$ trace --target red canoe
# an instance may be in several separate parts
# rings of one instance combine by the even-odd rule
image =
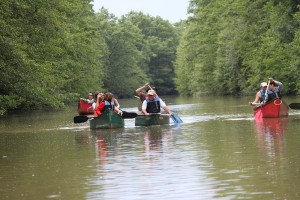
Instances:
[[[287,104],[283,101],[281,99],[277,99],[275,100],[270,102],[262,106],[257,107],[253,109],[254,113],[254,116],[258,115],[262,115],[263,118],[272,118],[288,116],[289,108]]]
[[[82,100],[80,100],[78,104],[78,111],[79,115],[85,115],[94,114],[94,110],[92,105],[89,104]]]

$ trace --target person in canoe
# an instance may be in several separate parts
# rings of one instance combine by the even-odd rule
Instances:
[[[99,105],[104,99],[104,95],[103,92],[99,91],[96,91],[94,95],[94,96],[96,100],[92,105],[94,110],[96,110],[96,109]]]
[[[264,99],[265,99],[265,95],[267,88],[267,84],[266,82],[262,82],[260,86],[261,86],[261,90],[259,90],[256,94],[255,100],[253,102],[249,102],[249,105],[257,105],[257,103],[263,103]]]
[[[144,92],[146,88],[150,87],[149,86],[149,83],[146,83],[145,85],[141,87],[136,90],[136,94],[138,95],[139,99],[139,103],[142,104],[148,95],[146,92]],[[156,92],[157,92],[156,86],[155,88],[153,85],[152,89]],[[141,104],[138,108],[140,112],[142,108],[141,109]]]
[[[91,93],[89,93],[89,97],[86,99],[82,99],[82,100],[91,105],[96,101],[93,99],[93,94]]]
[[[142,113],[146,115],[151,115],[148,113],[160,113],[160,108],[163,108],[166,112],[172,116],[174,116],[174,113],[171,112],[163,101],[157,96],[155,91],[153,90],[149,90],[145,99],[142,104]]]
[[[276,99],[281,99],[281,92],[283,85],[281,82],[277,81],[276,82],[273,78],[269,78],[269,88],[268,88],[266,96],[264,102],[267,103]],[[275,84],[279,86],[277,87],[275,87]]]
[[[112,109],[115,113],[120,114],[120,110],[118,108],[115,104],[113,100],[114,98],[113,94],[109,92],[105,93],[104,97],[104,101],[100,102],[98,107],[97,108],[94,115],[96,117],[102,114],[105,110],[110,109]]]

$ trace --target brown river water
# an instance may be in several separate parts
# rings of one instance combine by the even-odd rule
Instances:
[[[259,200],[274,199],[300,199],[300,110],[290,110],[290,115],[286,118],[265,119],[259,123],[254,120],[252,108],[247,104],[255,97],[203,97],[199,98],[167,96],[163,97],[171,111],[175,111],[185,123],[176,125],[171,119],[170,125],[143,127],[135,127],[133,119],[126,119],[125,128],[108,130],[90,130],[88,122],[77,124],[73,124],[73,117],[77,115],[76,105],[65,111],[41,111],[13,113],[0,117],[0,199],[21,200],[43,199],[92,200],[105,199],[103,200],[126,199],[130,200],[183,199],[255,199]],[[119,99],[122,109],[128,111],[137,111],[137,99]],[[288,103],[300,103],[300,97],[287,97],[283,99]]]

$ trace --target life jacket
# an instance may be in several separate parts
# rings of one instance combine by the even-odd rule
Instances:
[[[262,89],[260,90],[261,96],[259,99],[260,103],[261,101],[262,103],[265,98],[265,94],[263,90]]]
[[[160,111],[160,101],[159,97],[157,97],[153,100],[151,100],[147,97],[145,100],[147,101],[147,106],[146,111],[149,113],[159,113]]]
[[[277,99],[281,99],[281,94],[279,89],[277,88],[276,87],[274,91],[268,90],[268,101],[267,102],[273,101],[273,100]]]
[[[101,111],[102,114],[105,110],[110,109],[113,111],[114,111],[115,104],[114,101],[110,102],[109,102],[105,100],[104,99],[104,103],[105,105]]]

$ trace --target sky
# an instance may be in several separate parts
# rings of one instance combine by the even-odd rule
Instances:
[[[109,13],[114,14],[118,19],[121,15],[129,13],[132,10],[137,12],[141,11],[145,14],[148,14],[154,17],[159,16],[164,19],[168,20],[172,23],[178,22],[181,20],[187,19],[187,9],[189,5],[189,0],[95,0],[91,3],[95,5],[93,8],[97,13],[102,6],[107,9]]]

